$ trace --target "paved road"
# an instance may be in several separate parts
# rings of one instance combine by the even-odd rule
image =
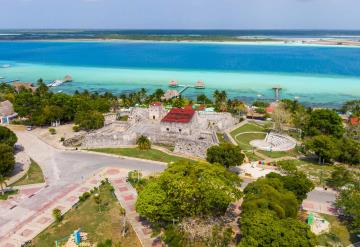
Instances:
[[[43,186],[30,189],[30,192],[17,200],[3,203],[0,208],[0,238],[5,235],[9,234],[10,229],[19,224],[24,223],[28,216],[37,211],[41,211],[48,203],[60,197],[64,191],[68,190],[80,184],[87,178],[103,167],[109,166],[132,170],[136,169],[148,173],[163,171],[167,166],[158,163],[113,157],[99,154],[88,153],[79,151],[69,151],[59,150],[52,147],[40,140],[30,132],[24,131],[16,131],[19,144],[23,146],[26,153],[41,166],[46,178],[46,187]],[[31,196],[32,192],[36,195]]]

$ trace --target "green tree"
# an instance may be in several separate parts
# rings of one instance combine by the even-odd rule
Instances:
[[[351,114],[355,116],[360,116],[360,100],[352,100],[347,102],[343,105],[342,110],[344,113],[349,112],[353,113]]]
[[[330,178],[327,179],[327,184],[331,187],[338,189],[342,188],[344,186],[351,184],[355,182],[353,173],[349,170],[343,167],[339,166],[338,165],[335,169],[331,174]]]
[[[9,129],[5,127],[1,126],[0,127],[0,143],[6,144],[12,147],[13,146],[14,146],[17,141],[17,138],[14,132],[13,132]]]
[[[103,114],[100,114],[102,113],[95,111],[91,111],[93,112],[78,112],[75,117],[75,123],[82,129],[89,130],[98,129],[104,126],[104,122],[105,120]]]
[[[7,184],[6,182],[7,178],[1,174],[0,175],[0,183],[1,193],[3,197],[5,193],[4,189],[6,188]]]
[[[263,178],[251,183],[245,188],[244,192],[245,194],[244,201],[242,204],[242,209],[245,214],[255,209],[267,209],[275,212],[279,218],[284,218],[289,217],[296,218],[298,210],[300,204],[296,197],[294,193],[285,189],[283,183],[280,179],[276,178]]]
[[[212,104],[211,100],[204,94],[200,94],[198,95],[197,96],[197,103],[200,104]]]
[[[137,139],[136,144],[137,144],[139,149],[142,150],[147,150],[151,149],[151,144],[150,140],[146,136],[142,135]]]
[[[306,148],[311,151],[315,153],[319,158],[319,163],[321,163],[321,161],[325,162],[329,162],[333,159],[337,158],[339,156],[339,152],[337,144],[337,140],[334,137],[325,135],[320,135],[312,138],[306,141],[305,144]]]
[[[184,106],[184,102],[185,103],[183,98],[181,97],[177,97],[179,98],[175,98],[172,103],[172,106],[178,108],[182,108]]]
[[[230,203],[241,198],[242,193],[240,189],[241,179],[235,174],[228,171],[222,166],[199,162],[193,163],[183,161],[171,164],[160,176],[151,179],[139,194],[136,204],[136,209],[139,214],[147,218],[150,222],[157,223],[169,223],[175,220],[180,220],[185,217],[189,217],[213,215],[214,216],[223,215]]]
[[[260,209],[249,212],[241,217],[240,221],[242,237],[239,247],[246,247],[250,246],[255,247],[273,246],[286,247],[284,246],[312,247],[317,245],[317,240],[315,235],[311,231],[309,227],[304,223],[292,218],[279,219],[274,212],[264,209]]]
[[[344,134],[344,130],[342,120],[341,118],[335,111],[327,109],[318,109],[320,110],[315,110],[311,112],[308,124],[306,128],[306,133],[311,136],[322,135],[320,134],[327,135],[332,135],[336,137],[340,137]]]
[[[355,234],[360,234],[360,187],[358,183],[357,185],[347,189],[341,191],[340,194],[337,199],[336,203],[337,207],[339,207],[344,215],[347,216],[347,221],[350,227],[352,232]]]
[[[57,223],[61,222],[62,218],[62,214],[60,209],[56,208],[54,210],[53,208],[52,215],[54,219]]]
[[[359,165],[360,163],[360,143],[352,139],[348,138],[341,138],[338,142],[339,156],[338,154],[337,161],[342,162],[353,165]]]
[[[206,158],[208,162],[213,163],[217,163],[222,165],[228,168],[231,166],[238,166],[242,164],[244,160],[245,156],[242,152],[241,148],[237,146],[233,145],[229,143],[221,143],[221,144],[210,147],[207,151],[207,156]]]
[[[267,177],[272,178],[277,178],[282,181],[283,185],[284,188],[289,191],[293,192],[296,196],[299,202],[301,202],[305,199],[306,199],[307,195],[310,191],[314,189],[315,186],[311,180],[307,178],[306,174],[302,172],[296,171],[286,176],[282,176],[276,173],[271,173],[267,175]]]
[[[15,161],[13,150],[13,148],[5,144],[0,143],[0,175],[5,176],[9,175],[13,170],[14,169]]]

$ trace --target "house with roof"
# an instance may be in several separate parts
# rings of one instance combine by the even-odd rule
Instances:
[[[167,112],[165,108],[164,108],[162,103],[160,102],[154,102],[150,104],[149,107],[148,112],[149,110],[149,119],[154,120],[160,120],[165,116]]]
[[[172,108],[161,121],[161,131],[164,133],[178,134],[185,135],[191,135],[194,123],[196,123],[196,111],[191,108],[185,108],[187,109],[179,108]]]
[[[29,82],[14,82],[13,85],[16,91],[18,92],[23,88],[33,90],[31,91],[35,92],[36,88],[33,83]]]
[[[6,124],[11,123],[9,122],[17,117],[17,115],[14,111],[14,109],[12,104],[10,101],[6,100],[7,101],[0,102],[0,123],[2,124]]]

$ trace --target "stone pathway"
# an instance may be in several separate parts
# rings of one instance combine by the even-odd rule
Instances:
[[[109,168],[104,172],[109,179],[115,189],[115,193],[121,205],[126,211],[126,215],[127,221],[131,224],[141,243],[143,247],[158,246],[162,246],[159,240],[152,237],[152,231],[149,224],[144,220],[142,220],[138,214],[135,209],[135,205],[137,198],[137,192],[130,184],[126,182],[126,178],[127,174],[125,176],[121,176],[122,170],[118,168]]]
[[[21,208],[20,210],[24,216],[20,221],[11,221],[2,215],[0,218],[0,223],[1,227],[0,232],[0,246],[9,247],[15,247],[20,246],[27,241],[32,239],[49,226],[54,221],[52,215],[53,209],[57,208],[61,210],[63,214],[70,210],[75,203],[78,202],[78,197],[83,193],[100,184],[101,178],[99,177],[92,177],[81,183],[68,185],[63,187],[61,193],[51,200],[42,204],[40,209],[34,209],[30,206]],[[41,190],[46,189],[46,186],[38,187],[34,186],[34,188],[20,189],[20,195],[1,204],[1,207],[8,207],[11,209],[17,208],[17,200],[25,199],[22,197],[34,197]]]

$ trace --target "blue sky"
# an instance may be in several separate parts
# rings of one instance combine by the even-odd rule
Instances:
[[[0,0],[0,28],[104,28],[127,29],[360,29],[360,0]]]

